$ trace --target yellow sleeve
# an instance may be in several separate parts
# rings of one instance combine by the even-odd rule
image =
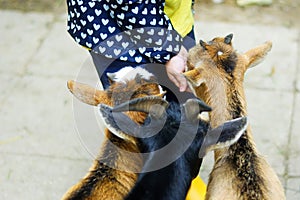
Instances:
[[[189,190],[187,195],[186,200],[204,200],[205,198],[206,189],[206,185],[200,177],[201,176],[197,176],[192,182],[192,184]]]
[[[192,10],[192,0],[166,0],[164,10],[165,14],[169,17],[172,24],[175,30],[183,37],[184,37],[191,31],[194,24],[194,20]]]

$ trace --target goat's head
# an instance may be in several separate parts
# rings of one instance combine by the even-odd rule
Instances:
[[[164,93],[153,75],[144,69],[139,67],[136,68],[126,67],[115,73],[109,73],[108,75],[111,80],[111,86],[106,90],[102,91],[85,84],[73,81],[73,80],[68,81],[67,85],[72,94],[78,99],[83,102],[90,105],[97,106],[100,104],[104,104],[106,105],[113,106],[121,104],[132,99],[144,97],[148,96],[154,96],[159,98],[163,97]],[[138,123],[143,123],[145,119],[146,114],[142,112],[129,112],[125,113],[133,120]]]
[[[243,133],[247,126],[247,119],[244,117],[229,121],[214,129],[210,130],[209,122],[202,120],[201,113],[211,111],[211,108],[199,99],[191,99],[181,106],[177,105],[176,103],[172,102],[175,106],[170,105],[163,99],[155,97],[145,97],[143,98],[135,99],[117,106],[113,108],[106,105],[100,105],[100,112],[110,131],[118,135],[123,134],[129,134],[139,138],[141,143],[147,145],[151,144],[146,151],[155,151],[159,148],[169,145],[174,141],[173,146],[166,150],[167,153],[163,155],[168,157],[162,161],[161,156],[157,162],[161,164],[168,161],[174,161],[189,148],[193,145],[192,159],[201,159],[208,151],[229,146],[238,140]],[[121,112],[129,110],[140,111],[149,113],[148,119],[144,125],[140,125],[131,120],[128,116]],[[194,163],[195,161],[188,161]],[[197,139],[196,143],[193,142]]]
[[[221,97],[219,96],[226,95],[233,88],[237,89],[242,88],[244,77],[246,70],[260,63],[271,49],[272,45],[272,42],[267,42],[242,54],[238,54],[234,49],[232,45],[232,39],[233,35],[230,34],[223,38],[219,37],[207,42],[200,40],[199,44],[192,48],[189,52],[187,71],[184,74],[195,94],[209,104],[211,97],[226,98],[226,96]],[[236,87],[232,87],[233,84]]]

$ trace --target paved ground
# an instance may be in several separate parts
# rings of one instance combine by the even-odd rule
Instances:
[[[66,88],[66,81],[78,77],[85,82],[96,83],[97,76],[86,51],[75,44],[67,34],[65,24],[66,16],[61,14],[22,13],[15,11],[6,11],[0,10],[0,32],[1,36],[0,45],[0,119],[2,124],[0,130],[0,199],[8,200],[23,199],[39,199],[48,200],[59,199],[68,188],[77,181],[86,173],[101,142],[99,138],[99,124],[93,109],[83,105],[74,100]],[[264,62],[247,73],[245,85],[251,123],[258,149],[267,159],[279,175],[284,186],[289,200],[300,199],[300,134],[300,124],[295,120],[300,118],[300,62],[299,58],[300,44],[300,33],[298,29],[276,26],[266,26],[241,24],[237,23],[203,22],[200,20],[196,22],[196,30],[198,38],[208,40],[216,36],[234,33],[234,44],[239,51],[243,52],[268,40],[273,41],[273,49]],[[203,165],[201,175],[205,181],[211,168],[212,158],[210,153]],[[86,117],[87,113],[92,114],[92,118]]]

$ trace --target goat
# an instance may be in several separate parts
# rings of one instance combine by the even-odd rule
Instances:
[[[197,45],[189,51],[188,64],[187,70],[184,74],[195,95],[200,98],[212,108],[210,115],[211,123],[212,127],[216,127],[228,120],[247,115],[246,103],[243,85],[244,75],[246,70],[260,63],[270,50],[272,46],[272,42],[267,42],[242,54],[237,53],[232,46],[232,39],[233,35],[229,34],[224,38],[218,37],[207,43],[201,40],[199,45]],[[250,127],[248,127],[244,135],[233,145],[227,148],[215,151],[215,163],[208,182],[207,189],[206,200],[225,199],[235,200],[240,199],[281,200],[285,199],[284,191],[279,179],[274,171],[267,162],[258,152],[253,141]]]
[[[66,200],[85,199],[83,200],[100,199],[107,199],[116,200],[123,199],[128,193],[134,185],[138,176],[137,172],[141,171],[142,163],[142,157],[137,153],[141,152],[137,139],[126,134],[115,135],[108,130],[105,130],[106,139],[103,143],[99,155],[93,164],[86,176],[66,192],[62,199]],[[112,81],[111,87],[104,91],[97,90],[87,85],[73,81],[68,81],[68,88],[80,101],[95,106],[101,104],[105,104],[111,106],[118,105],[131,99],[149,96],[155,96],[162,97],[163,93],[154,76],[150,73],[140,67],[134,69],[130,68],[124,68],[115,74],[110,74]],[[126,112],[127,116],[138,124],[142,124],[146,117],[146,113],[140,112]],[[127,156],[126,152],[136,153],[135,156]],[[120,78],[120,74],[126,78]]]
[[[150,200],[156,199],[161,200],[184,200],[192,181],[197,176],[202,161],[202,157],[210,150],[230,145],[238,140],[247,127],[247,122],[246,118],[241,118],[230,121],[213,130],[209,130],[209,123],[197,118],[200,112],[210,111],[209,107],[201,101],[196,99],[190,99],[181,107],[176,102],[171,102],[166,111],[160,106],[153,106],[153,98],[147,98],[136,99],[113,108],[105,105],[100,105],[100,112],[111,132],[126,134],[130,133],[138,137],[144,153],[146,154],[145,159],[145,164],[136,184],[125,199],[128,200],[133,200],[137,199]],[[125,115],[119,112],[128,110],[126,109],[137,111],[150,112],[149,116],[146,120],[144,125],[141,126],[132,121]],[[158,104],[163,106],[163,103]]]

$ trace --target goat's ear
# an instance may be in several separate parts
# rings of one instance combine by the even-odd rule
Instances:
[[[140,129],[140,126],[128,117],[128,116],[121,112],[113,112],[111,107],[104,104],[100,104],[99,106],[100,114],[101,118],[102,118],[104,123],[110,132],[116,136],[123,139],[127,140],[131,140],[133,138],[127,133],[133,134],[138,133]]]
[[[203,70],[196,68],[192,69],[194,70],[187,71],[183,73],[184,76],[190,84],[194,87],[199,87],[203,82],[204,84],[205,80],[203,76],[203,73],[200,72]]]
[[[233,34],[231,34],[227,35],[224,39],[224,43],[229,44],[231,44],[232,38],[233,38]]]
[[[242,117],[236,119],[225,122],[225,123],[218,127],[209,131],[205,137],[199,153],[200,158],[205,156],[207,152],[217,149],[227,147],[233,144],[238,141],[238,140],[245,131],[247,128],[248,122],[247,124],[247,119],[246,117]]]
[[[100,104],[101,103],[107,104],[109,105],[111,104],[108,97],[106,92],[98,90],[88,85],[82,83],[76,82],[72,80],[67,81],[67,85],[70,91],[76,98],[85,103],[91,105],[95,106]]]
[[[250,50],[243,54],[244,57],[246,61],[246,69],[256,66],[258,64],[263,61],[263,60],[266,56],[269,51],[271,50],[272,46],[272,42],[269,41],[265,43]]]

